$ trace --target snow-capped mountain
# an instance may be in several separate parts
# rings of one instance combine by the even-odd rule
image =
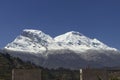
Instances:
[[[29,29],[25,29],[25,31],[24,29],[20,36],[17,37],[12,43],[8,44],[5,48],[6,49],[17,51],[19,51],[32,52],[37,53],[42,51],[46,51],[46,47],[51,43],[53,43],[53,38],[52,38],[48,35],[42,32],[43,31]]]
[[[93,49],[94,51],[94,49],[97,50],[95,49],[101,50],[99,49],[112,50],[117,50],[114,48],[109,47],[98,40],[96,39],[91,39],[78,32],[73,31],[69,31],[71,32],[68,32],[62,35],[58,36],[54,38],[55,42],[60,43],[60,45],[68,49],[75,51],[81,51],[79,52],[84,51],[85,51],[89,49]]]
[[[38,30],[26,29],[21,33],[21,35],[17,37],[14,41],[8,44],[5,48],[6,49],[17,51],[33,52],[35,53],[47,51],[45,50],[58,50],[65,49],[81,52],[81,51],[85,51],[89,49],[93,49],[94,50],[98,49],[98,50],[102,49],[107,50],[117,50],[114,48],[109,47],[98,40],[96,39],[91,39],[78,32],[72,31],[66,33],[61,35],[54,38],[51,37],[43,32]]]
[[[89,38],[80,33],[75,31],[71,31],[53,38],[50,36],[39,30],[27,29],[26,29],[22,31],[22,32],[14,41],[5,46],[4,51],[8,51],[6,52],[16,57],[18,57],[25,61],[30,61],[38,65],[49,68],[56,68],[61,67],[75,69],[79,69],[80,67],[84,67],[88,65],[95,67],[107,67],[116,66],[120,66],[120,62],[119,61],[120,57],[120,53],[117,49],[110,47],[105,44],[94,38],[94,39]]]

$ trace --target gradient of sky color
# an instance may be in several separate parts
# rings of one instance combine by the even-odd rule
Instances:
[[[28,28],[33,29],[37,29],[41,30],[46,33],[52,36],[53,37],[66,32],[69,31],[78,31],[83,34],[91,38],[96,38],[108,45],[112,47],[114,47],[120,50],[120,0],[0,0],[0,46],[1,48],[5,46],[8,43],[14,40],[16,36],[18,36],[22,31],[24,29]]]

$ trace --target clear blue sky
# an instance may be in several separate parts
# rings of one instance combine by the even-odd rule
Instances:
[[[8,43],[14,40],[16,36],[18,36],[21,32],[23,29],[28,28],[37,29],[41,30],[46,33],[49,34],[53,37],[71,30],[76,31],[78,31],[83,34],[91,38],[96,38],[108,45],[119,49],[120,51],[120,0],[0,0],[0,46],[1,48],[5,46]]]

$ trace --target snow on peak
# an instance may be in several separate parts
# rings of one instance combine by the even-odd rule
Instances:
[[[108,47],[108,46],[98,40],[94,38],[95,39],[91,39],[78,32],[74,31],[69,31],[71,32],[68,32],[64,34],[58,36],[54,38],[54,40],[65,47],[68,47],[68,49],[73,50],[80,51],[84,51],[90,49],[102,49],[113,50],[117,50],[114,48]]]
[[[34,41],[38,41],[38,42],[42,40],[49,42],[53,41],[52,37],[51,37],[43,32],[39,30],[28,29],[24,29],[21,35],[27,37],[28,37]]]
[[[117,50],[114,48],[108,47],[108,46],[96,39],[91,39],[76,31],[71,31],[53,38],[50,36],[39,30],[28,29],[24,29],[22,33],[12,42],[8,44],[5,48],[6,49],[18,51],[22,51],[31,52],[37,53],[42,52],[49,50],[56,50],[67,49],[75,51],[85,51],[89,49],[96,49],[100,50],[98,49],[111,50]]]
[[[79,39],[78,38],[82,37],[80,38],[86,37],[84,36],[80,33],[76,31],[71,31],[69,32],[68,32],[64,34],[58,36],[54,38],[56,42],[74,42],[72,43],[77,42],[75,41]]]
[[[24,29],[23,32],[33,33],[37,33],[38,34],[42,32],[43,31],[31,29]]]
[[[22,35],[20,35],[12,42],[8,44],[5,48],[8,49],[18,51],[35,52],[33,53],[36,53],[46,51],[46,46],[49,46],[47,45],[53,42],[53,38],[43,32],[39,30],[28,29],[24,29],[22,33],[20,34]]]
[[[76,31],[71,31],[64,34],[69,35],[77,35],[82,36],[84,35]]]

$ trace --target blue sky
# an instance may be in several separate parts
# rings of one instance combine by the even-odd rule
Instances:
[[[116,48],[120,50],[120,4],[120,0],[0,0],[0,46],[1,48],[5,46],[8,43],[14,40],[16,36],[18,36],[21,32],[22,30],[26,28],[37,29],[41,30],[46,33],[52,36],[53,37],[66,32],[69,31],[78,31],[83,34],[91,38],[96,38],[108,45]]]

